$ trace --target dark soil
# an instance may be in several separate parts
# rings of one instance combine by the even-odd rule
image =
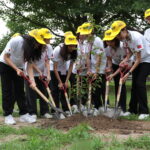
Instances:
[[[90,117],[87,118],[79,114],[78,115],[74,115],[71,117],[67,118],[63,120],[53,120],[55,119],[49,120],[45,120],[42,124],[41,126],[45,128],[50,126],[55,128],[58,129],[62,130],[67,131],[72,128],[82,123],[85,123],[89,125],[97,132],[105,132],[112,131],[110,132],[125,134],[136,133],[140,134],[145,133],[150,133],[150,122],[146,121],[131,121],[123,119],[114,119],[108,118],[104,116]]]

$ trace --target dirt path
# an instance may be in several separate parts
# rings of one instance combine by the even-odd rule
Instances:
[[[19,128],[27,126],[32,126],[45,128],[49,127],[53,127],[57,129],[62,130],[66,132],[70,129],[82,123],[88,124],[89,125],[95,130],[91,131],[96,135],[101,135],[99,136],[106,135],[110,135],[112,134],[120,136],[124,138],[131,136],[133,136],[137,137],[142,135],[146,133],[150,133],[150,122],[148,121],[131,121],[123,119],[112,119],[102,116],[93,117],[89,117],[87,118],[83,116],[78,114],[79,115],[74,115],[71,117],[67,118],[63,120],[47,119],[38,119],[37,123],[32,124],[24,123],[20,123],[18,120],[18,118],[16,118],[17,124],[12,127]],[[1,125],[5,124],[2,122],[4,121],[3,117],[0,117],[0,125]]]

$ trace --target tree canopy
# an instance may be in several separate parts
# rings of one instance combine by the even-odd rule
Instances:
[[[11,32],[10,34],[13,34],[17,32],[23,34],[30,30],[34,28],[39,28],[44,27],[49,28],[51,32],[57,36],[60,36],[55,32],[58,30],[66,31],[70,30],[75,33],[78,26],[87,21],[89,14],[93,17],[95,24],[101,26],[101,30],[98,30],[101,35],[108,26],[115,20],[119,19],[125,21],[127,25],[134,29],[142,32],[146,28],[146,24],[144,20],[144,11],[149,8],[149,2],[146,0],[120,0],[122,1],[116,0],[0,0],[0,13],[2,18],[7,22],[7,26]]]

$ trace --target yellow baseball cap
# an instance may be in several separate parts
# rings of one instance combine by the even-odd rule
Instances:
[[[41,28],[40,30],[39,28],[39,34],[40,32],[41,36],[43,36],[44,39],[52,39],[50,38],[54,37],[51,33],[49,29],[45,28]]]
[[[80,33],[82,35],[87,35],[92,33],[93,27],[91,23],[83,23],[82,26]]]
[[[29,35],[35,39],[38,43],[46,45],[44,44],[46,44],[44,40],[43,36],[41,36],[41,34],[38,29],[32,29],[34,30],[29,31]]]
[[[64,33],[64,37],[66,37],[70,35],[72,35],[74,34],[70,31],[68,31]]]
[[[69,35],[65,37],[65,42],[64,40],[65,44],[66,45],[77,45],[78,43],[78,42],[75,36],[73,35]]]
[[[79,26],[77,29],[76,33],[80,33],[82,29],[82,26]]]
[[[117,36],[120,32],[122,29],[126,27],[126,23],[122,21],[118,20],[116,21],[114,21],[111,26],[112,32],[111,36]]]
[[[144,14],[144,18],[148,18],[146,17],[150,16],[150,9],[147,9]]]
[[[15,37],[22,35],[19,33],[15,33],[12,37],[12,38]]]
[[[116,37],[111,35],[112,33],[112,29],[109,29],[105,31],[103,41],[110,41],[114,39]]]

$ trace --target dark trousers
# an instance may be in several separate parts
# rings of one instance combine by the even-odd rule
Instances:
[[[122,88],[119,102],[119,105],[124,112],[126,112],[126,87],[124,83],[122,86]],[[120,74],[118,74],[114,77],[115,87],[115,94],[117,98],[118,87],[119,87]],[[117,65],[113,64],[113,67],[112,65],[114,72],[120,67]]]
[[[106,85],[105,87],[106,79],[106,78],[104,74],[100,74],[102,75],[99,75],[97,79],[94,81],[92,83],[93,88],[92,89],[92,101],[94,105],[94,107],[98,109],[98,108],[104,104],[105,98],[105,89]]]
[[[54,71],[51,71],[51,81],[50,86],[52,94],[53,97],[57,108],[61,107],[60,106],[60,102],[61,102],[62,108],[64,111],[68,111],[69,110],[67,104],[66,99],[64,93],[64,91],[59,89],[58,85],[58,81],[55,75]],[[65,83],[66,79],[66,75],[62,75],[60,74],[62,73],[58,72],[61,79],[62,83]]]
[[[26,95],[28,110],[29,114],[34,115],[32,114],[37,114],[37,98],[39,99],[40,107],[40,115],[44,115],[44,114],[49,112],[49,108],[47,103],[32,89],[30,88],[28,82],[27,84],[27,80],[25,83],[26,91]],[[44,85],[39,79],[39,77],[35,77],[35,81],[38,88],[44,95],[48,97],[46,89],[44,86]]]
[[[13,111],[15,102],[16,100],[19,108],[19,114],[22,115],[26,114],[27,112],[27,105],[25,97],[24,88],[24,82],[23,78],[17,75],[16,71],[7,65],[3,63],[0,63],[0,72],[1,76],[2,94],[2,107],[4,112],[4,116],[7,116],[13,113]]]
[[[76,76],[77,78],[76,74],[74,74],[72,73],[69,80],[70,82],[71,87],[70,92],[71,93],[70,96],[71,94],[70,99],[70,104],[73,105],[77,105],[77,97],[76,90],[73,89],[76,89],[77,81]]]
[[[150,73],[150,63],[145,63],[147,62],[139,64],[139,66],[133,71],[132,78],[132,82],[131,97],[129,107],[129,111],[132,113],[138,114],[136,113],[143,114],[147,114],[149,113],[147,101],[147,95],[146,84],[146,80],[148,76]]]

